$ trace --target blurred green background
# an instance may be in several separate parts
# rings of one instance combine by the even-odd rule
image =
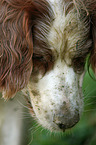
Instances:
[[[30,133],[31,131],[30,142],[29,140],[29,145],[96,145],[96,82],[95,78],[91,69],[90,70],[90,75],[87,71],[84,78],[83,86],[84,102],[84,111],[83,113],[80,121],[73,129],[69,130],[65,133],[61,133],[55,134],[57,133],[51,133],[48,131],[43,129],[42,127],[38,126],[38,124],[34,123],[33,124],[34,120],[32,120],[32,126],[29,130]],[[91,73],[91,78],[90,76]]]

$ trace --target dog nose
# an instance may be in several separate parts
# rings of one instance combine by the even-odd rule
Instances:
[[[60,114],[55,116],[54,121],[54,122],[59,128],[61,130],[64,132],[66,129],[69,129],[76,125],[79,121],[80,119],[80,117],[78,113],[76,113],[76,114],[70,117],[71,116],[67,116],[61,115]]]

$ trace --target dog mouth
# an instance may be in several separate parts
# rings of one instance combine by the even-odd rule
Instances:
[[[58,124],[57,124],[60,129],[64,132],[69,129],[73,128],[79,121],[80,120],[76,121],[76,122],[72,124],[73,123],[69,124],[66,124],[66,125],[62,123]]]

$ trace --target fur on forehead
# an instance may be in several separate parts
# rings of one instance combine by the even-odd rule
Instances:
[[[57,1],[52,1],[52,5],[54,13],[54,19],[53,24],[50,31],[48,39],[49,40],[50,48],[51,49],[57,53],[57,57],[59,54],[62,60],[63,59],[69,65],[73,67],[76,72],[80,72],[80,73],[84,70],[84,66],[87,55],[91,52],[92,48],[92,39],[90,33],[91,26],[90,23],[90,15],[87,15],[87,8],[81,8],[78,4],[79,0],[78,2],[69,0],[67,1],[63,0],[61,1],[55,0]],[[83,4],[84,6],[84,3]]]

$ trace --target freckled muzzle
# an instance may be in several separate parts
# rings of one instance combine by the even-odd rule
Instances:
[[[81,103],[79,99],[78,98],[79,102],[78,103],[75,99],[72,103],[70,99],[70,104],[67,99],[67,103],[65,103],[65,100],[63,104],[62,102],[57,100],[57,102],[55,99],[53,103],[52,100],[49,99],[48,101],[47,97],[46,100],[42,99],[39,100],[38,102],[37,99],[38,101],[38,96],[35,101],[32,100],[33,103],[32,104],[35,115],[38,120],[38,124],[39,123],[45,128],[46,128],[51,131],[56,131],[56,132],[60,131],[64,131],[63,132],[67,130],[68,129],[72,128],[74,126],[79,122],[82,111],[82,107],[84,106],[80,104],[83,104],[81,100]],[[45,99],[46,96],[44,96]],[[41,102],[39,102],[39,101],[41,100]],[[73,98],[72,99],[73,101]]]
[[[57,62],[57,63],[52,71],[40,79],[39,79],[38,83],[30,84],[30,86],[31,86],[29,90],[31,99],[31,103],[33,107],[33,109],[39,124],[40,124],[45,128],[46,128],[51,131],[64,131],[68,129],[73,127],[79,120],[83,109],[83,102],[81,90],[80,82],[83,83],[79,80],[81,80],[80,76],[77,75],[72,68],[68,66],[63,63],[63,65],[61,62]],[[37,91],[36,96],[34,94],[32,90],[34,90],[33,89]]]
[[[45,128],[49,129],[51,131],[57,131],[55,132],[61,131],[65,132],[66,130],[71,128],[77,124],[79,122],[81,114],[79,106],[76,108],[72,108],[73,104],[67,104],[66,102],[66,105],[64,104],[60,106],[55,101],[53,105],[49,104],[51,103],[46,102],[41,104],[41,102],[39,103],[34,105],[32,102],[34,112],[38,120],[38,124],[39,123]]]

